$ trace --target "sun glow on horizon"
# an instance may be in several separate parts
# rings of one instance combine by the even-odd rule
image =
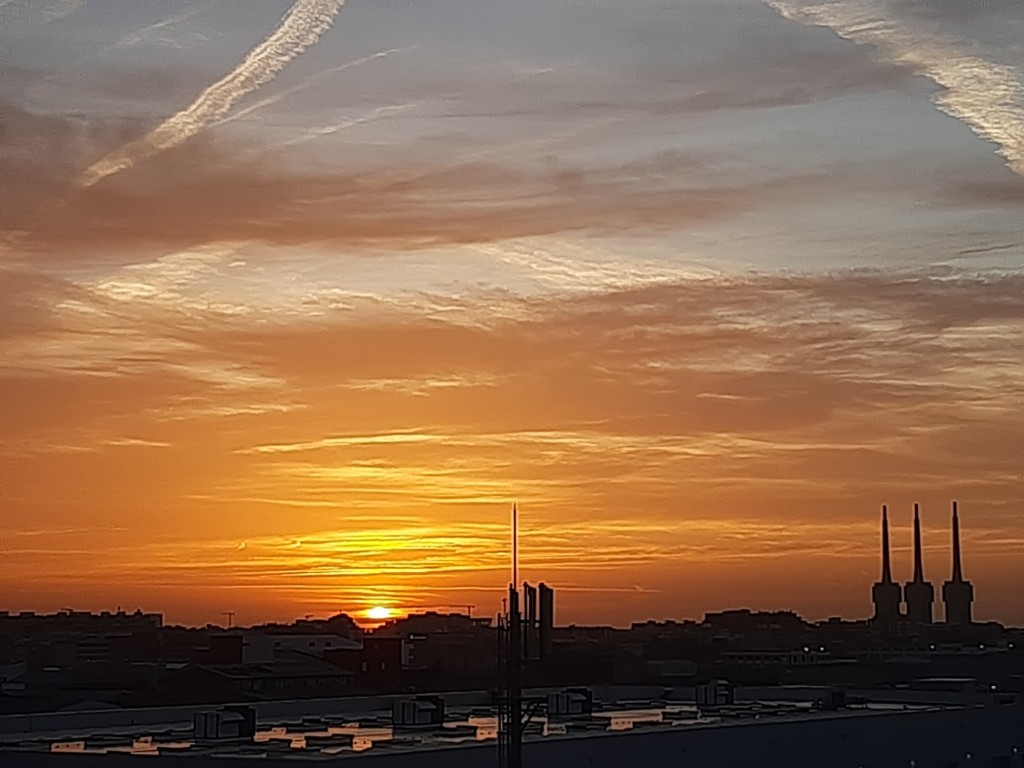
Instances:
[[[367,618],[377,621],[383,621],[392,617],[393,613],[392,609],[382,606],[374,606],[366,611],[365,614]]]

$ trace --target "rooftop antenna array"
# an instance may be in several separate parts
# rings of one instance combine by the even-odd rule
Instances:
[[[511,530],[512,546],[512,579],[508,587],[507,599],[503,600],[504,615],[499,617],[499,721],[498,760],[499,768],[522,768],[522,739],[524,727],[522,707],[522,629],[518,586],[518,506],[514,501],[512,511]]]

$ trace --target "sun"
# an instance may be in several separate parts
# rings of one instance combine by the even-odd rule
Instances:
[[[367,618],[375,620],[386,620],[392,616],[392,610],[389,608],[381,606],[375,606],[366,611]]]

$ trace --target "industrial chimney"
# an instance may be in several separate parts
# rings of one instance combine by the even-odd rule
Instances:
[[[933,620],[934,585],[924,580],[920,515],[919,510],[919,505],[914,503],[914,571],[913,580],[904,586],[904,596],[907,608],[907,618],[912,622],[919,624],[931,624]]]
[[[891,628],[900,616],[901,591],[899,586],[892,578],[890,555],[890,545],[887,507],[883,504],[882,511],[882,541],[881,574],[880,581],[874,584],[872,588],[872,598],[874,606],[874,612],[873,621],[881,627]]]
[[[951,579],[943,584],[942,593],[945,609],[945,620],[947,624],[966,625],[972,623],[972,606],[974,595],[973,585],[963,578],[961,559],[960,532],[957,503],[953,500],[952,507],[952,570]]]

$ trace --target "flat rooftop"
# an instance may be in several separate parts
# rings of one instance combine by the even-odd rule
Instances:
[[[285,757],[298,760],[440,749],[497,742],[499,714],[494,706],[448,706],[442,725],[393,728],[390,707],[382,708],[378,699],[377,707],[355,712],[340,706],[333,715],[320,706],[316,714],[291,714],[286,718],[259,717],[255,737],[242,739],[198,740],[193,737],[192,720],[154,724],[71,728],[58,732],[0,735],[0,753],[55,753],[68,754],[262,758]],[[569,739],[653,731],[718,728],[799,720],[853,718],[881,714],[959,708],[956,704],[861,702],[834,711],[817,708],[813,700],[792,699],[780,690],[780,699],[765,698],[712,708],[671,700],[615,698],[596,700],[591,714],[548,718],[542,711],[531,718],[525,740]],[[541,702],[541,697],[526,697]]]

